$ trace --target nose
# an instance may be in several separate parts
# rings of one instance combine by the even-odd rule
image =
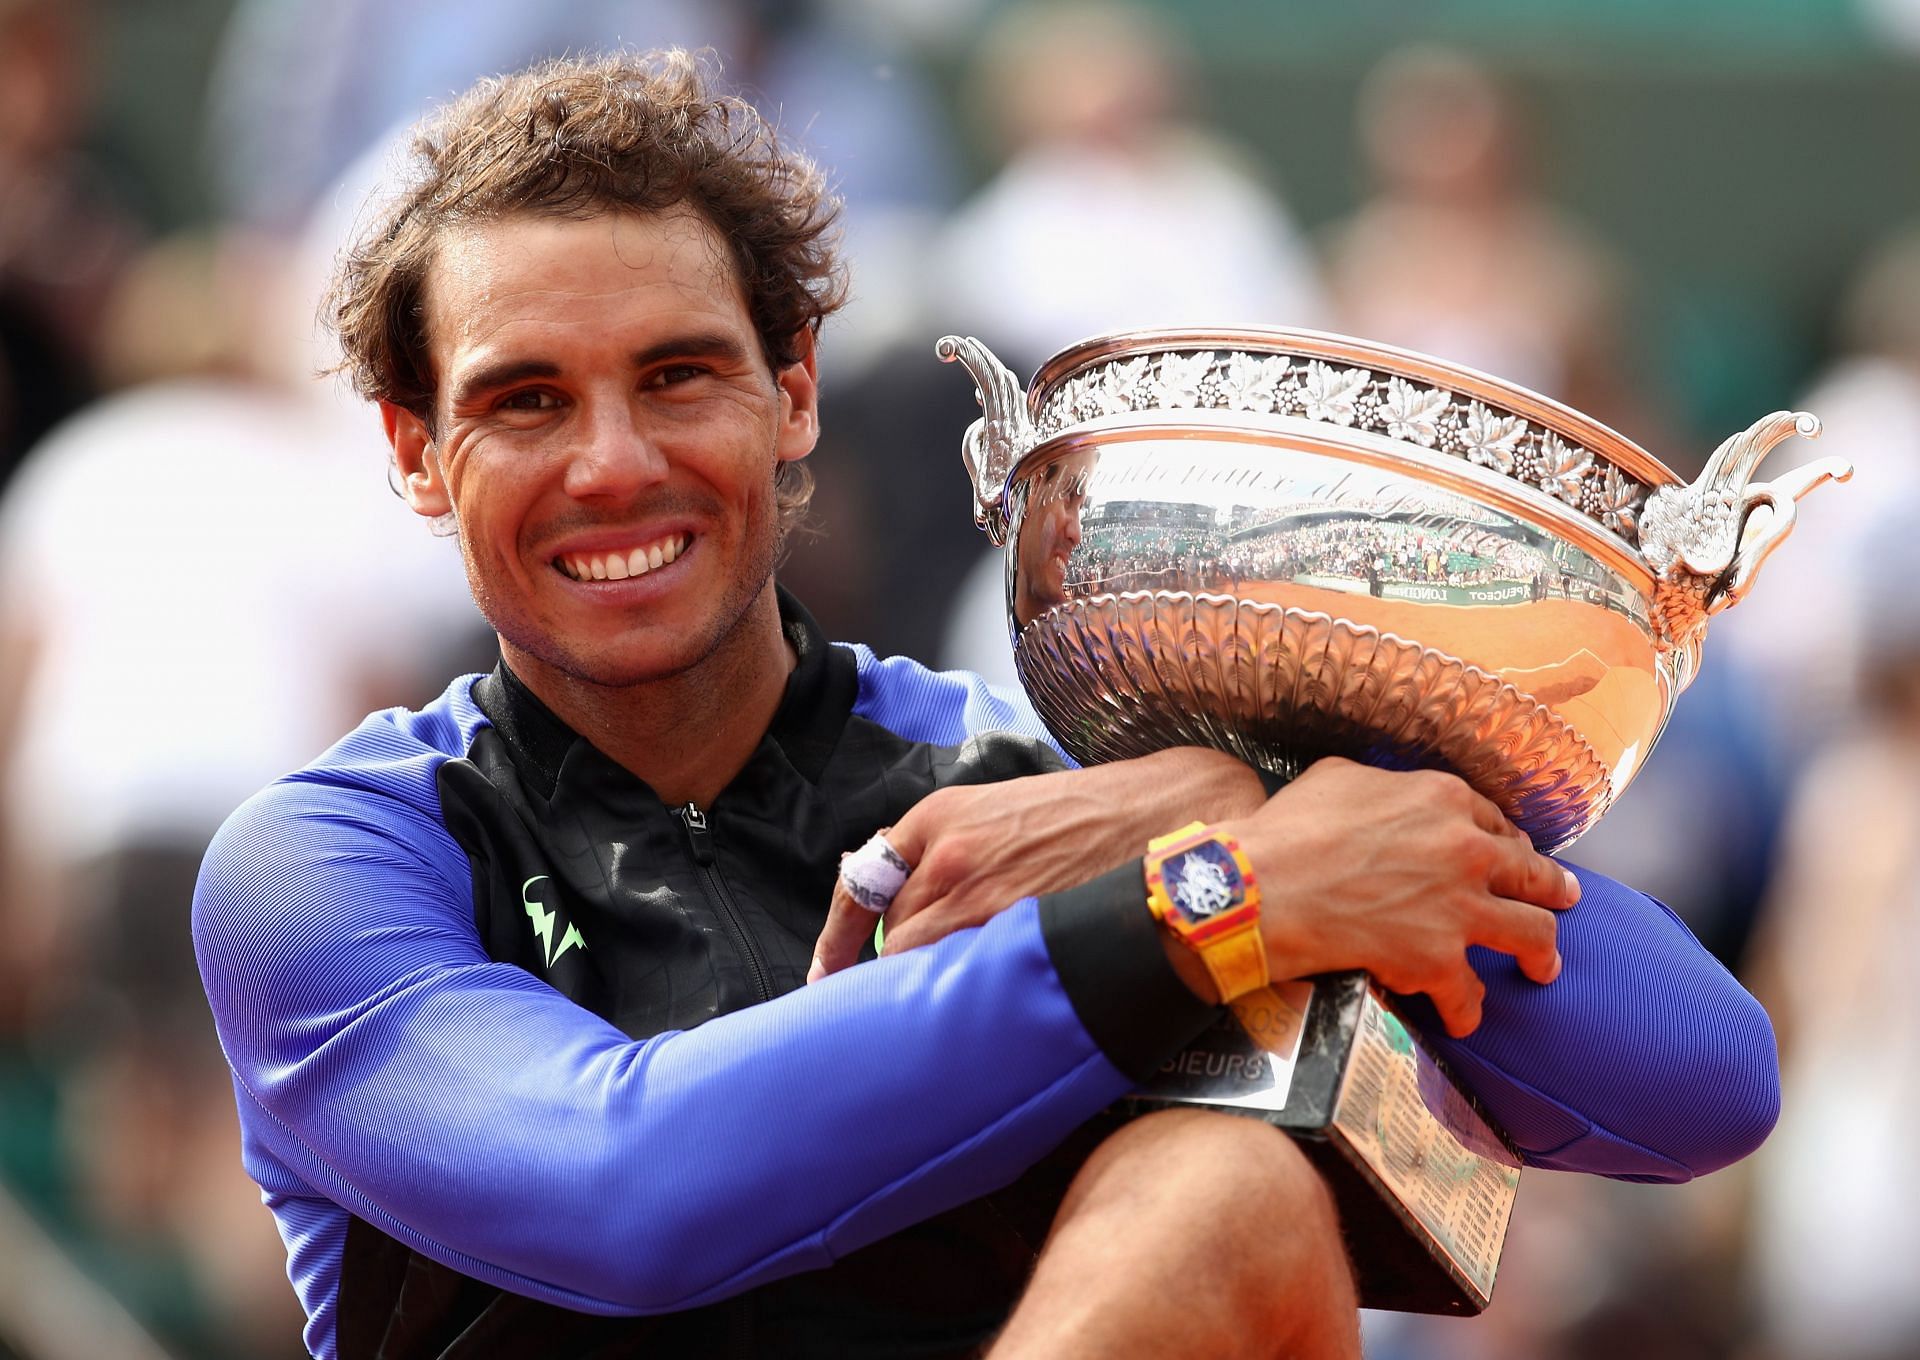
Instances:
[[[580,430],[580,441],[569,452],[563,487],[569,496],[581,500],[629,498],[640,489],[665,480],[669,463],[658,444],[624,404],[599,404],[588,412],[589,418]]]
[[[1068,502],[1063,513],[1060,536],[1063,544],[1069,552],[1078,547],[1082,538],[1081,512],[1077,503]]]

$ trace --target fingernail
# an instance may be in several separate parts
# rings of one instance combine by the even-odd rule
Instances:
[[[825,975],[824,964],[816,957],[813,961],[806,978],[806,983],[810,984],[818,980]]]
[[[1546,982],[1550,983],[1557,979],[1563,969],[1563,956],[1556,950],[1550,974]]]
[[[1578,880],[1574,873],[1563,866],[1562,871],[1565,883],[1567,896],[1569,903],[1579,902],[1581,894],[1581,888]]]

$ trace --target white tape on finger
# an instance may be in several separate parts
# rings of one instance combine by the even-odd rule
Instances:
[[[849,895],[858,905],[878,915],[887,910],[910,874],[911,868],[881,833],[876,833],[864,845],[842,857],[839,876]]]

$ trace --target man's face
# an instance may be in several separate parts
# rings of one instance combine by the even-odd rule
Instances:
[[[652,215],[608,214],[581,221],[521,215],[451,233],[441,243],[427,280],[425,312],[433,372],[437,439],[407,412],[384,408],[408,500],[423,515],[454,513],[471,588],[517,670],[535,662],[596,685],[628,685],[681,673],[723,649],[769,583],[778,545],[774,479],[778,463],[807,455],[817,434],[812,355],[775,375],[764,357],[732,266],[712,229],[689,209]]]
[[[1019,536],[1015,619],[1022,626],[1067,598],[1067,578],[1071,556],[1082,539],[1081,513],[1087,497],[1086,483],[1093,453],[1073,454],[1047,467],[1032,483],[1031,498]]]

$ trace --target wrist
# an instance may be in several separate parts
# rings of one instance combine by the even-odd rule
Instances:
[[[1217,829],[1235,838],[1259,879],[1261,894],[1259,927],[1271,981],[1281,981],[1304,977],[1326,969],[1314,964],[1314,932],[1323,918],[1310,911],[1302,912],[1294,899],[1288,876],[1266,870],[1279,855],[1271,843],[1272,835],[1252,820],[1244,818],[1216,823]]]
[[[1171,934],[1163,930],[1160,934],[1168,964],[1179,979],[1196,997],[1210,1005],[1223,1005],[1220,988],[1199,957]]]
[[[1148,757],[1156,799],[1160,806],[1175,806],[1212,822],[1251,815],[1263,805],[1269,795],[1261,772],[1235,756],[1212,747],[1189,746],[1172,748]]]

